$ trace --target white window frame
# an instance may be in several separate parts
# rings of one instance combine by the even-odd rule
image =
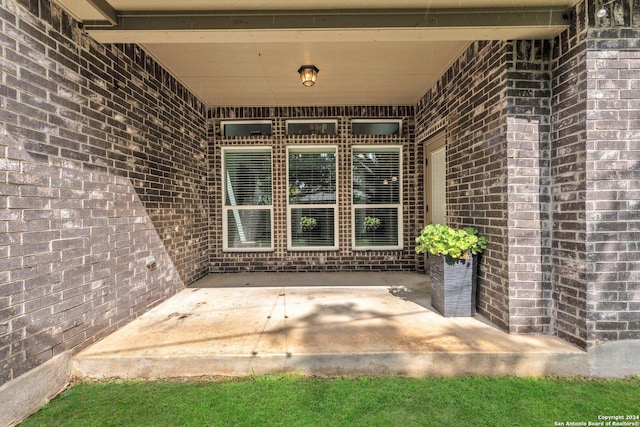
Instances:
[[[365,149],[374,152],[377,150],[397,150],[399,155],[399,173],[398,182],[399,188],[398,203],[394,204],[357,204],[353,203],[353,180],[352,183],[352,198],[351,202],[352,206],[352,251],[359,251],[401,250],[404,248],[403,242],[404,238],[403,225],[403,184],[404,180],[403,161],[403,147],[400,145],[389,145],[363,144],[361,145],[355,145],[351,146],[352,180],[354,175],[353,164],[353,160],[354,152],[360,149]],[[356,209],[361,209],[363,208],[397,208],[398,214],[398,244],[384,246],[380,245],[370,246],[356,246],[356,227],[360,224],[356,224]]]
[[[261,146],[226,146],[222,147],[222,163],[221,168],[222,180],[222,220],[223,252],[270,252],[274,250],[274,210],[273,197],[274,193],[273,176],[273,150],[271,146],[259,145]],[[226,202],[227,190],[227,177],[225,156],[227,152],[232,152],[236,153],[243,152],[269,152],[271,160],[272,179],[271,184],[271,195],[272,199],[270,205],[227,206]],[[247,247],[241,248],[228,246],[228,212],[234,210],[267,210],[267,208],[270,212],[271,243],[269,247]]]
[[[352,131],[352,135],[359,136],[363,136],[370,135],[375,136],[398,137],[403,135],[403,119],[390,119],[378,118],[376,119],[352,119],[350,123],[369,123],[373,124],[380,123],[398,123],[399,128],[399,132],[397,135],[377,134],[359,134],[357,135],[353,134],[353,128]]]
[[[286,194],[287,216],[287,251],[333,251],[339,249],[339,173],[338,145],[306,145],[288,145],[286,148]],[[336,184],[336,200],[334,204],[315,204],[293,205],[289,203],[289,156],[291,151],[298,152],[304,151],[313,152],[332,149],[335,154],[335,168],[336,174],[335,178]],[[316,209],[326,209],[333,208],[334,212],[334,246],[305,246],[301,247],[292,245],[292,227],[291,222],[293,209],[303,209],[301,208]]]

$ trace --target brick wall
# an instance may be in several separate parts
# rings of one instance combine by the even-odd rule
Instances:
[[[553,289],[555,330],[560,337],[584,347],[590,347],[608,341],[640,338],[640,306],[638,234],[639,225],[638,206],[638,144],[640,108],[640,88],[637,83],[640,72],[640,32],[632,27],[640,27],[640,6],[629,1],[616,2],[606,6],[607,14],[601,18],[594,16],[601,3],[589,1],[576,6],[573,26],[556,40],[553,58],[553,144],[552,148],[553,238]]]
[[[122,325],[209,271],[421,270],[423,262],[413,253],[414,237],[422,225],[423,140],[443,123],[448,138],[448,216],[452,226],[473,225],[490,238],[490,246],[481,258],[478,308],[489,320],[512,332],[552,332],[584,348],[611,340],[640,339],[639,199],[640,35],[640,3],[624,0],[608,5],[608,16],[596,19],[594,0],[577,5],[570,28],[553,41],[473,42],[417,105],[413,127],[413,107],[348,107],[218,108],[207,111],[201,103],[139,47],[95,44],[55,3],[45,0],[0,0],[0,385],[62,352],[82,348]],[[274,253],[222,253],[220,159],[221,146],[255,145],[255,138],[219,138],[217,125],[222,118],[267,118],[274,122],[274,136],[259,142],[274,146],[274,177],[284,180],[287,143],[330,143],[339,147],[341,199],[351,200],[350,146],[361,143],[403,145],[404,250],[352,252],[350,203],[340,204],[339,251],[286,252],[286,200],[282,196],[275,204]],[[353,137],[350,133],[350,118],[395,117],[406,119],[403,137]],[[337,137],[286,137],[283,130],[286,118],[338,118],[340,131]],[[145,259],[153,254],[158,262],[153,269],[145,266]]]
[[[589,30],[586,45],[586,73],[588,78],[586,104],[586,144],[585,148],[586,202],[586,250],[587,310],[586,339],[589,345],[618,340],[640,339],[640,226],[640,5],[624,1],[610,12],[614,22],[602,26],[621,26],[626,28],[594,28]]]
[[[433,123],[444,122],[447,138],[447,212],[449,224],[456,227],[472,225],[489,238],[489,246],[480,258],[477,310],[500,327],[515,333],[545,333],[551,330],[551,285],[547,266],[550,258],[549,184],[550,82],[550,43],[537,41],[501,42],[479,42],[472,44],[423,98],[416,109],[416,139],[419,151]]]
[[[91,41],[57,5],[46,0],[0,1],[0,384],[5,383],[62,352],[79,349],[108,334],[207,272],[207,236],[208,210],[205,175],[206,121],[204,106],[140,49],[132,46],[103,46]],[[150,256],[156,257],[156,265],[149,269],[144,261]]]
[[[560,337],[583,347],[586,345],[586,250],[585,246],[586,230],[585,207],[586,175],[586,99],[587,82],[585,48],[586,33],[585,22],[586,15],[584,5],[578,5],[572,18],[574,25],[554,40],[554,49],[552,61],[552,112],[551,181],[552,204],[552,254],[553,314],[555,333]]]
[[[640,26],[640,9],[636,3],[624,1],[607,6],[610,19],[595,19],[596,5],[592,2],[578,4],[571,14],[572,26],[553,41],[474,42],[418,104],[416,112],[416,141],[425,140],[434,124],[444,122],[448,140],[447,200],[449,221],[453,226],[474,225],[490,238],[489,248],[481,257],[478,310],[489,319],[513,333],[553,333],[570,342],[585,348],[610,340],[638,339],[640,303],[638,253],[638,135],[640,87],[637,83],[640,67],[638,30],[629,27]]]
[[[418,149],[422,150],[422,141],[427,137],[430,125],[444,120],[447,139],[447,215],[449,224],[453,226],[473,226],[489,238],[490,245],[480,258],[477,307],[479,312],[506,330],[509,326],[509,307],[507,258],[508,254],[507,209],[507,167],[506,144],[507,124],[505,112],[508,103],[506,81],[509,46],[506,42],[474,42],[469,47],[418,104],[416,111],[416,138]]]
[[[522,40],[509,43],[511,51],[507,75],[507,183],[508,187],[507,202],[508,228],[509,314],[510,318],[509,331],[516,333],[547,333],[551,331],[551,279],[549,270],[551,251],[550,195],[549,158],[550,151],[551,77],[550,63],[551,47],[549,41]]]
[[[417,224],[423,216],[419,216],[421,199],[415,196],[417,191],[422,191],[414,160],[416,156],[413,135],[413,107],[279,107],[239,108],[223,107],[209,110],[210,146],[209,150],[210,170],[215,171],[210,177],[212,232],[210,251],[211,272],[277,271],[354,271],[415,270],[417,259],[414,250]],[[223,252],[222,227],[222,209],[221,156],[222,146],[237,146],[262,144],[273,147],[274,219],[274,251],[249,253]],[[338,149],[338,205],[339,225],[338,250],[324,251],[287,251],[286,171],[286,148],[287,144],[319,144],[336,145]],[[385,250],[353,251],[351,240],[351,148],[353,144],[403,145],[403,250]],[[351,136],[351,118],[404,118],[402,136]],[[271,137],[220,137],[220,119],[269,119],[273,124]],[[286,136],[285,121],[291,118],[323,118],[338,119],[338,134],[327,136]]]

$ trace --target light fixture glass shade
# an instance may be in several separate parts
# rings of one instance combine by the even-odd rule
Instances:
[[[608,13],[607,6],[611,5],[611,4],[615,3],[616,0],[611,0],[607,2],[603,3],[600,8],[596,13],[596,17],[598,18],[602,18],[606,17]]]
[[[313,65],[304,65],[299,68],[298,73],[300,74],[300,78],[303,85],[307,87],[310,87],[314,85],[317,79],[317,75],[319,71],[319,69]]]

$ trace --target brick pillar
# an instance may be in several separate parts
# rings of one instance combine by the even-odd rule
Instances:
[[[509,245],[508,250],[509,280],[509,331],[516,333],[548,333],[551,328],[551,288],[549,271],[547,267],[550,261],[550,197],[549,178],[550,86],[550,44],[545,41],[524,41],[512,42],[513,56],[507,78],[509,105],[507,115],[507,200]]]
[[[589,0],[576,5],[572,27],[554,40],[553,71],[553,121],[551,164],[553,212],[552,273],[555,331],[560,337],[586,348],[596,347],[608,341],[640,339],[640,247],[637,243],[640,229],[640,167],[640,143],[640,83],[640,3],[623,0],[605,6],[606,14],[600,18],[595,15],[604,2]]]
[[[587,46],[587,64],[588,86],[587,94],[586,193],[586,211],[587,231],[586,246],[587,268],[587,339],[589,345],[616,340],[640,339],[640,232],[640,42],[640,30],[620,29],[610,30],[590,30]]]
[[[585,212],[585,183],[586,99],[585,40],[586,36],[584,3],[577,6],[571,21],[575,24],[553,41],[552,72],[552,112],[551,159],[550,166],[552,209],[551,218],[553,223],[552,230],[551,269],[554,331],[559,337],[582,347],[586,347],[586,265],[585,242],[586,229]]]

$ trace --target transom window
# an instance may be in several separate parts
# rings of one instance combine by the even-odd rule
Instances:
[[[273,249],[272,230],[273,226],[272,179],[272,156],[271,149],[262,147],[244,148],[223,148],[222,152],[223,160],[223,189],[224,195],[223,218],[223,230],[224,250],[231,251],[261,251]]]
[[[401,235],[402,225],[402,205],[401,146],[355,146],[352,152],[352,172],[353,228],[352,233],[354,250],[381,249],[402,249]]]
[[[324,250],[337,249],[338,236],[337,197],[337,148],[333,146],[292,146],[287,148],[288,214],[288,249],[293,250]]]
[[[256,137],[264,135],[272,135],[272,122],[268,120],[236,120],[234,121],[221,121],[221,135],[225,137]]]
[[[402,131],[402,119],[352,119],[352,135],[401,135]]]
[[[287,135],[293,136],[296,135],[337,135],[337,119],[307,119],[301,120],[293,119],[286,122]]]

